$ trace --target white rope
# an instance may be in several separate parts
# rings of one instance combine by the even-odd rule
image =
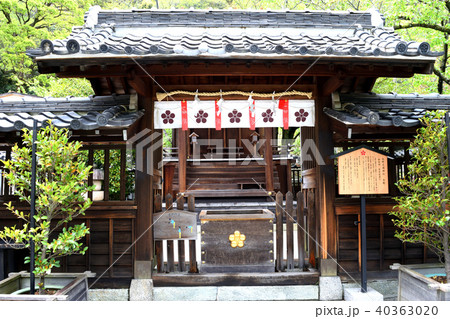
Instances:
[[[181,95],[204,96],[217,96],[219,97],[225,95],[237,95],[257,97],[266,98],[297,95],[300,96],[305,96],[309,99],[313,98],[311,92],[307,92],[295,91],[297,90],[275,93],[260,93],[237,91],[232,91],[222,92],[224,91],[216,92],[194,92],[178,90],[177,91],[167,92],[162,93],[160,92],[156,93],[157,100],[161,101],[166,98],[175,95]]]

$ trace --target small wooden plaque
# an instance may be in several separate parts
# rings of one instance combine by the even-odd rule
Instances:
[[[339,195],[389,194],[388,175],[388,167],[387,156],[368,148],[363,147],[361,148],[357,148],[341,155],[337,154],[338,162],[338,173]]]
[[[165,212],[154,214],[153,221],[154,219],[154,239],[158,240],[197,239],[197,215],[196,213],[178,210],[170,210]]]

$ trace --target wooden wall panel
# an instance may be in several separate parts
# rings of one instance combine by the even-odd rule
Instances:
[[[421,244],[402,243],[399,239],[395,238],[396,228],[392,221],[392,217],[386,213],[386,203],[370,205],[367,210],[371,212],[367,217],[367,263],[368,271],[376,271],[389,270],[389,266],[394,263],[411,264],[417,264],[437,261],[437,257],[428,249]],[[359,218],[359,209],[355,210],[355,205],[344,205],[340,203],[336,208],[337,215],[338,243],[338,257],[339,265],[345,269],[345,271],[339,268],[339,273],[344,274],[347,272],[357,272],[360,268],[360,242],[358,226],[354,224]]]
[[[103,212],[98,205],[92,207],[87,211],[85,216],[78,217],[68,226],[78,223],[85,222],[90,229],[90,234],[81,241],[89,248],[85,255],[74,255],[65,257],[61,259],[61,267],[53,270],[55,272],[82,272],[89,270],[100,276],[104,273],[103,278],[133,278],[134,267],[135,249],[133,244],[135,239],[134,224],[134,220],[136,217],[136,208],[131,205],[129,210],[114,211],[110,209],[116,205],[112,201]],[[5,226],[19,225],[18,220],[11,214],[6,211],[4,207],[0,207],[0,230]],[[28,254],[27,250],[19,250],[14,252],[15,271],[28,270],[29,266],[23,264],[23,257]],[[57,235],[56,231],[52,237],[54,239]],[[105,271],[114,263],[114,264],[106,273]],[[124,219],[123,216],[129,216]]]

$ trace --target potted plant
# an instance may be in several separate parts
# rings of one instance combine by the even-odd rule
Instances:
[[[422,243],[439,256],[443,264],[425,266],[421,269],[416,265],[410,267],[406,266],[395,265],[392,269],[399,269],[399,300],[450,300],[450,285],[448,281],[450,277],[450,252],[449,248],[450,220],[450,212],[449,207],[450,193],[449,162],[447,148],[447,141],[446,126],[443,120],[444,115],[441,111],[429,114],[421,120],[424,126],[419,129],[416,138],[411,144],[409,149],[412,161],[408,166],[408,174],[402,179],[398,181],[397,186],[404,196],[395,198],[397,204],[390,214],[395,217],[392,222],[400,229],[396,233],[396,237],[405,242]],[[447,283],[441,283],[431,279],[431,275],[439,276],[447,280]]]
[[[30,249],[30,243],[34,240],[35,250],[35,264],[34,273],[38,283],[39,295],[47,294],[46,285],[52,280],[48,279],[53,268],[60,266],[59,258],[73,254],[84,254],[87,249],[80,241],[89,231],[84,223],[68,226],[69,222],[86,211],[93,202],[89,199],[85,199],[84,195],[94,187],[88,187],[86,182],[92,169],[83,161],[76,160],[82,145],[78,142],[70,142],[67,129],[60,130],[50,124],[37,132],[36,148],[37,162],[36,166],[35,227],[30,228],[30,213],[17,210],[11,202],[5,204],[8,210],[21,220],[22,226],[5,227],[0,233],[0,238],[9,243],[21,244]],[[20,202],[31,204],[31,200],[32,136],[31,132],[25,129],[23,135],[23,147],[16,145],[12,148],[12,160],[3,161],[5,170],[4,175]],[[11,284],[10,281],[18,281],[26,275],[21,274],[12,276],[0,283],[0,293],[11,293],[4,287],[21,287],[17,284]],[[83,277],[87,284],[86,275],[75,274],[71,277]],[[30,263],[30,257],[26,257],[25,263]]]

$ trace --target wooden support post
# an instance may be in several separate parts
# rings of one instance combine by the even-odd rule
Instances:
[[[189,264],[189,273],[196,273],[198,272],[196,258],[196,241],[194,240],[190,240],[189,243],[189,259],[190,257]]]
[[[94,151],[93,149],[89,149],[88,152],[88,165],[92,167],[93,167],[94,161]],[[93,184],[93,174],[91,173],[88,178],[88,186],[92,186]],[[93,193],[94,192],[90,191],[88,193],[88,198],[92,200],[93,198]]]
[[[189,240],[189,273],[197,273],[198,271],[197,267],[196,254],[196,241],[194,240]],[[188,196],[188,211],[193,212],[195,212],[195,198],[192,194]]]
[[[136,169],[136,199],[137,211],[135,223],[135,238],[139,238],[136,243],[134,270],[134,279],[147,279],[151,278],[152,272],[154,251],[153,232],[152,226],[153,220],[153,200],[154,193],[152,176],[146,172],[153,172],[153,168],[147,168],[148,163],[153,162],[146,156],[153,156],[147,152],[142,152],[140,160],[144,163],[142,171]],[[147,98],[140,95],[138,97],[139,108],[146,110],[139,124],[139,130],[153,130],[153,101],[151,97]],[[123,156],[122,161],[126,160]],[[152,88],[149,85],[149,90]]]
[[[174,272],[175,269],[174,264],[174,241],[172,240],[167,240],[167,272]]]
[[[188,211],[193,212],[195,212],[195,198],[191,193],[188,197]]]
[[[264,136],[265,140],[264,149],[265,169],[266,191],[274,191],[273,164],[273,158],[271,141],[272,139],[272,128],[264,128]]]
[[[91,268],[91,250],[88,249],[86,255],[85,262],[85,266],[87,270],[90,270]],[[86,247],[90,247],[91,241],[91,237],[90,233],[87,233],[85,239],[85,245]],[[91,221],[90,219],[86,219],[86,227],[89,229],[91,229]]]
[[[4,181],[3,190],[3,194],[6,195],[11,195],[11,191],[10,189],[8,180],[5,177]],[[11,149],[8,149],[6,152],[6,156],[5,160],[10,160],[11,158]],[[0,178],[0,182],[2,180],[1,176]]]
[[[178,176],[179,188],[179,192],[182,193],[186,191],[186,173],[187,161],[186,163],[187,157],[187,149],[186,142],[187,144],[186,135],[187,137],[186,131],[181,130],[183,129],[178,129],[178,135],[177,133],[178,141],[177,139],[178,149]]]
[[[113,265],[114,257],[114,220],[111,218],[109,218],[109,250],[109,264],[112,265]],[[114,272],[113,274],[114,268],[115,267],[110,267],[109,273],[109,277],[112,278],[113,278]]]
[[[177,194],[176,202],[177,204],[177,209],[180,210],[184,210],[184,206],[185,200],[183,195],[181,194]]]
[[[366,202],[365,195],[360,195],[361,206],[360,211],[361,219],[361,223],[359,224],[361,231],[361,291],[365,293],[367,290],[367,241],[366,210]]]
[[[156,194],[154,200],[154,212],[157,213],[162,211],[162,198],[161,194]]]
[[[121,149],[121,153],[120,180],[120,199],[121,201],[125,201],[126,197],[126,149]]]
[[[110,151],[109,149],[105,149],[104,152],[104,178],[103,183],[104,195],[104,199],[105,201],[109,201],[109,192],[110,172]]]
[[[283,215],[283,195],[280,191],[276,195],[276,270],[279,271],[283,271]]]
[[[293,216],[294,212],[293,205],[293,195],[290,191],[286,195],[286,207],[285,211],[286,225],[286,231],[287,253],[287,269],[290,270],[294,269],[294,254],[293,223],[294,221]]]
[[[291,161],[289,158],[287,161],[286,171],[287,181],[287,190],[291,192],[294,192],[292,182],[292,174],[291,165]]]
[[[164,272],[163,265],[163,242],[160,240],[156,240],[155,243],[155,250],[156,258],[157,272],[160,273]]]
[[[305,236],[304,209],[304,205],[303,194],[300,190],[297,194],[297,229],[298,251],[298,265],[299,269],[303,271],[305,268]]]
[[[276,167],[278,175],[278,179],[280,184],[280,189],[281,193],[286,194],[288,190],[287,185],[286,167],[283,165],[279,165],[279,163]]]
[[[313,189],[309,189],[307,195],[308,224],[309,256],[309,261],[310,265],[314,268],[316,267],[316,243],[317,239],[316,226],[315,201],[315,195]]]
[[[176,243],[178,243],[178,269],[180,272],[184,272],[186,270],[185,255],[185,242],[184,240],[180,240]]]
[[[382,214],[379,215],[380,225],[380,229],[379,236],[380,234],[379,241],[380,245],[379,252],[380,260],[379,265],[379,269],[380,271],[383,270],[384,262],[384,215]],[[424,263],[426,262],[425,260]]]
[[[174,174],[175,170],[175,166],[171,165],[164,165],[164,196],[167,196],[168,194],[172,194],[173,189],[172,185],[173,185]]]
[[[330,158],[334,153],[333,131],[331,128],[330,119],[323,115],[323,107],[332,108],[331,92],[339,86],[339,78],[331,78],[328,82],[325,77],[317,79],[317,87],[322,89],[322,93],[317,95],[315,111],[316,116],[315,135],[315,144],[319,150],[314,156],[317,162],[319,156],[324,162],[316,164],[316,183],[317,187],[315,193],[315,209],[317,221],[314,222],[316,236],[315,239],[320,245],[320,249],[315,257],[320,259],[337,258],[337,222],[334,207],[334,201],[336,189],[336,185],[334,159]]]
[[[173,204],[173,198],[171,194],[167,194],[166,197],[166,202],[165,200],[166,207],[166,211],[169,210],[174,209]]]

